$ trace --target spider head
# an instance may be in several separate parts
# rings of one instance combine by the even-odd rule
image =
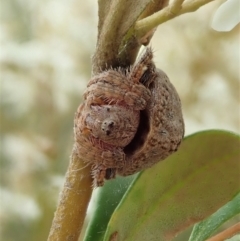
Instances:
[[[85,120],[86,127],[91,131],[91,135],[95,138],[99,139],[105,143],[110,144],[116,146],[123,147],[127,145],[133,138],[136,132],[138,126],[139,120],[139,111],[130,110],[123,106],[101,105],[103,106],[91,106],[91,110],[88,114]]]

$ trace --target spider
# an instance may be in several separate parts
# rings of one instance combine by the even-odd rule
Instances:
[[[92,166],[93,186],[103,186],[105,179],[112,179],[118,174],[123,176],[130,175],[136,172],[151,166],[158,161],[163,159],[177,149],[180,143],[184,133],[184,125],[182,117],[180,100],[177,93],[165,74],[156,68],[153,62],[153,54],[151,48],[146,48],[145,52],[133,66],[128,69],[110,69],[95,76],[91,79],[84,94],[84,101],[79,107],[75,116],[74,133],[75,131],[75,147],[80,158]]]

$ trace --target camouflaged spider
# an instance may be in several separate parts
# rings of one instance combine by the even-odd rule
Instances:
[[[93,186],[100,186],[104,185],[104,179],[110,179],[115,178],[116,174],[124,176],[129,175],[151,166],[155,163],[177,150],[184,133],[184,125],[182,116],[180,100],[176,91],[165,74],[156,68],[152,60],[153,54],[151,48],[146,48],[145,52],[136,63],[130,69],[110,69],[95,76],[91,79],[84,94],[84,101],[79,107],[75,116],[74,126],[75,138],[75,146],[77,153],[81,159],[92,166]]]

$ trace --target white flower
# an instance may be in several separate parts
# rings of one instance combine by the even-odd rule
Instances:
[[[227,32],[233,29],[240,21],[240,1],[238,0],[228,0],[221,5],[220,6],[215,13],[213,19],[211,26],[214,30],[221,32]]]

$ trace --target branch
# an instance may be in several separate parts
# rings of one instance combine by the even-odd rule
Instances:
[[[93,74],[96,74],[108,68],[112,67],[127,66],[131,64],[135,61],[135,56],[138,51],[140,47],[137,41],[132,38],[132,43],[131,50],[137,50],[132,53],[127,53],[125,56],[129,58],[125,58],[123,62],[119,61],[119,53],[121,44],[124,37],[128,32],[132,28],[139,17],[151,1],[152,0],[138,0],[136,4],[136,0],[115,0],[113,1],[99,0],[99,18],[98,35],[98,39],[95,53],[94,54],[92,62],[93,66],[92,65]],[[157,0],[158,3],[165,0]],[[130,37],[134,37],[132,33]]]
[[[236,224],[223,231],[222,232],[207,240],[208,241],[220,241],[224,240],[229,239],[235,235],[235,234],[240,233],[240,222]]]
[[[154,35],[155,29],[151,29],[148,33],[140,38],[136,38],[135,33],[135,25],[136,21],[147,17],[159,11],[169,4],[169,0],[153,0],[155,1],[150,1],[144,10],[131,26],[123,38],[120,45],[119,50],[118,58],[121,66],[127,66],[134,63],[141,46],[142,45],[148,45],[153,35]]]
[[[90,174],[91,172],[90,166],[86,167],[83,161],[79,159],[74,149],[73,149],[71,158],[70,162],[66,176],[63,190],[61,194],[57,209],[53,220],[52,225],[48,239],[48,241],[64,241],[66,240],[77,241],[85,218],[87,208],[91,197],[92,191],[92,179]]]
[[[162,10],[150,16],[136,22],[135,27],[135,35],[139,38],[143,37],[144,36],[150,31],[155,28],[159,25],[182,14],[190,12],[194,12],[202,6],[214,0],[191,0],[184,3],[182,2],[185,0],[175,0],[173,3],[166,7]]]
[[[173,1],[173,2],[170,6],[170,13],[174,15],[176,14],[181,10],[182,6],[182,5],[185,0],[177,0]]]

